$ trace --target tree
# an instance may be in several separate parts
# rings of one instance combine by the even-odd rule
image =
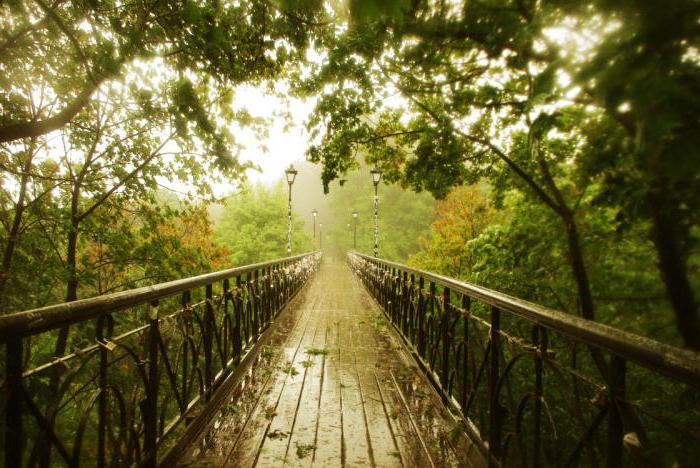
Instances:
[[[431,271],[435,271],[456,278],[471,278],[477,259],[471,250],[470,242],[480,237],[486,228],[501,217],[491,205],[487,197],[485,188],[480,186],[461,186],[453,189],[445,199],[437,202],[435,210],[435,219],[431,225],[429,234],[420,237],[421,250],[409,258],[409,264]]]
[[[226,89],[244,82],[271,78],[281,71],[286,62],[301,58],[308,43],[307,26],[324,15],[319,2],[306,2],[296,9],[289,1],[279,5],[264,0],[235,3],[202,3],[190,0],[174,2],[131,2],[120,4],[100,1],[84,3],[34,0],[30,2],[5,2],[0,11],[0,28],[6,32],[0,46],[0,62],[4,71],[0,83],[5,92],[2,96],[3,119],[0,123],[0,143],[41,136],[61,128],[70,122],[90,103],[98,89],[109,82],[122,80],[142,70],[142,89],[147,91],[152,81],[160,81],[159,87],[172,89],[170,113],[181,122],[180,131],[193,130],[214,149],[223,154],[227,148],[225,131],[211,117],[214,105],[226,107]],[[31,117],[32,94],[39,82],[48,85],[47,99],[52,105],[41,108],[37,119]]]
[[[421,4],[409,16],[406,22],[393,21],[389,16],[365,19],[362,28],[355,28],[337,40],[341,47],[358,49],[358,44],[371,46],[359,52],[366,63],[362,66],[356,63],[356,54],[344,54],[328,64],[319,75],[335,84],[334,90],[321,98],[312,125],[326,127],[322,143],[311,148],[309,154],[313,161],[323,161],[328,168],[325,181],[337,176],[336,167],[345,168],[350,163],[336,161],[352,159],[357,145],[367,149],[371,160],[380,161],[391,180],[400,180],[418,190],[426,188],[440,198],[453,186],[483,177],[502,177],[499,172],[510,171],[520,180],[514,182],[535,193],[541,201],[559,216],[568,240],[571,266],[580,296],[580,314],[587,319],[595,319],[590,282],[575,215],[575,197],[566,197],[557,183],[555,166],[573,155],[570,146],[566,155],[552,152],[558,139],[550,146],[546,135],[558,122],[542,109],[542,79],[531,71],[528,59],[536,34],[529,34],[518,44],[507,43],[505,37],[480,42],[468,36],[446,43],[443,28],[457,27],[446,13]],[[396,88],[408,100],[414,113],[412,119],[399,118],[399,110],[385,109],[375,102],[375,82]],[[504,14],[495,21],[512,30],[521,12]],[[494,60],[506,48],[521,60],[500,61]],[[348,75],[356,79],[356,86],[361,92],[350,89],[345,85]],[[415,44],[402,40],[406,34],[416,34],[420,40]],[[506,134],[519,131],[517,140],[510,144]],[[468,22],[481,11],[469,11],[464,16]],[[318,80],[312,79],[310,87],[319,90]],[[387,31],[387,23],[395,29],[393,37]],[[385,54],[377,44],[393,52]],[[503,84],[499,86],[491,84],[500,80]],[[422,15],[433,16],[428,22]],[[498,116],[507,110],[504,118]]]
[[[697,102],[693,96],[678,105],[668,104],[693,91],[686,83],[696,82],[697,64],[690,46],[698,35],[686,18],[697,17],[697,7],[685,2],[657,16],[658,4],[627,7],[621,3],[597,2],[573,5],[566,2],[467,2],[460,4],[394,1],[382,6],[368,0],[351,2],[351,25],[343,35],[326,34],[324,44],[331,52],[328,60],[299,89],[322,94],[310,124],[320,140],[309,151],[310,159],[324,163],[324,183],[347,171],[359,147],[384,168],[389,179],[444,196],[451,187],[488,177],[497,198],[510,186],[530,193],[557,216],[567,242],[567,258],[577,286],[581,316],[596,318],[590,272],[581,232],[581,201],[593,183],[606,188],[587,209],[609,209],[602,201],[616,193],[618,210],[624,196],[632,206],[655,206],[647,201],[656,198],[658,206],[667,206],[666,226],[675,218],[682,227],[693,223],[683,211],[682,199],[694,200],[697,169],[689,168],[679,180],[671,205],[666,205],[668,184],[660,184],[654,166],[634,163],[640,128],[653,133],[655,161],[670,170],[678,158],[663,158],[663,152],[693,147],[698,122],[687,117]],[[686,346],[699,348],[700,327],[684,265],[692,238],[684,227],[665,231],[656,220],[652,224],[660,268]],[[581,42],[567,43],[552,36],[547,29],[553,26],[581,32],[592,45],[585,51]],[[669,55],[652,91],[644,77],[654,70],[652,63],[667,51]],[[630,106],[645,110],[636,124],[631,126],[625,114]],[[397,92],[405,99],[401,104],[386,105],[387,98]],[[640,211],[629,216],[630,224],[643,223],[646,216]],[[609,72],[607,65],[619,52],[623,58]],[[659,118],[654,109],[647,101],[669,111]],[[632,168],[627,178],[612,166]],[[635,76],[632,88],[625,88],[628,76]],[[628,101],[618,100],[622,88]],[[680,243],[668,238],[687,239]]]
[[[38,247],[43,242],[35,227],[46,212],[46,206],[51,204],[52,192],[62,180],[51,176],[55,166],[50,162],[34,163],[35,159],[43,152],[45,145],[34,138],[23,144],[22,150],[12,155],[0,150],[2,165],[5,169],[2,187],[2,237],[3,242],[2,261],[0,268],[0,307],[4,310],[15,310],[18,305],[12,299],[33,296],[28,292],[33,288],[23,281],[30,277],[37,281],[37,276],[17,274],[18,265],[14,258],[18,255],[23,257],[24,262],[20,264],[26,266],[29,260],[33,259],[43,265],[42,271],[56,273],[49,265],[50,250],[48,246]],[[14,293],[9,293],[8,289],[12,289]]]
[[[659,269],[675,314],[677,324],[687,346],[700,350],[700,313],[697,292],[698,284],[692,285],[689,258],[698,245],[697,214],[700,210],[700,181],[697,176],[700,169],[697,154],[700,141],[700,124],[695,117],[700,110],[700,61],[697,53],[700,36],[697,26],[700,4],[691,0],[668,3],[646,0],[632,5],[622,2],[595,2],[595,7],[604,14],[613,16],[622,24],[602,40],[594,55],[584,63],[577,63],[573,75],[577,83],[586,90],[588,96],[625,130],[628,148],[625,160],[597,158],[598,169],[604,173],[608,199],[620,207],[621,218],[625,220],[644,219],[650,222],[650,235],[657,252]],[[585,17],[579,6],[565,5],[566,13]]]
[[[428,235],[421,238],[421,250],[409,259],[411,265],[463,280],[561,310],[575,310],[578,297],[569,270],[566,240],[551,226],[557,223],[555,215],[527,192],[511,189],[505,192],[500,208],[494,207],[488,196],[493,192],[484,185],[455,187],[445,199],[438,202],[435,219]],[[678,337],[674,332],[670,306],[664,302],[664,286],[654,269],[654,245],[643,234],[648,227],[642,224],[631,230],[619,228],[614,210],[587,209],[601,187],[592,187],[582,203],[584,214],[579,220],[587,254],[596,262],[590,262],[593,298],[598,305],[598,320],[635,333],[650,335],[678,345]]]

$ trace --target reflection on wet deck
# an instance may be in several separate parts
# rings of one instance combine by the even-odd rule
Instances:
[[[341,260],[326,258],[319,272],[279,317],[269,341],[260,352],[255,363],[233,392],[229,401],[198,446],[192,448],[183,464],[195,466],[420,466],[479,466],[483,464],[476,450],[458,429],[430,385],[420,375],[381,311]]]

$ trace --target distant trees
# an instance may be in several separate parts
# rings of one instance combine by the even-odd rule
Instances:
[[[218,242],[228,248],[230,265],[239,266],[287,256],[287,226],[288,220],[287,189],[286,182],[280,182],[268,188],[262,185],[245,186],[240,193],[228,197],[222,210],[219,214],[215,229],[215,237]],[[314,249],[310,231],[297,216],[293,214],[292,254],[297,255]]]
[[[378,190],[380,199],[379,230],[379,251],[382,258],[403,262],[420,249],[419,237],[427,232],[433,217],[435,199],[428,193],[417,194],[399,187],[381,183]],[[334,185],[326,196],[328,212],[324,224],[324,232],[328,234],[333,245],[346,251],[353,249],[354,223],[351,212],[358,211],[357,228],[357,250],[367,254],[373,254],[374,238],[373,185],[368,168],[362,165],[359,170],[349,172],[343,179],[342,185]]]

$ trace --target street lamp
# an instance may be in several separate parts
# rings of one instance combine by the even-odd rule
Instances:
[[[353,211],[352,214],[354,225],[354,230],[353,245],[353,249],[356,250],[356,235],[357,225],[357,221],[359,214],[357,211]]]
[[[315,208],[312,210],[313,220],[313,225],[314,241],[316,238],[316,220],[318,213],[318,212]]]
[[[378,237],[379,233],[378,222],[379,202],[378,191],[378,186],[381,179],[381,172],[375,167],[370,171],[374,187],[375,194],[374,197],[374,256],[378,258]]]
[[[288,238],[287,255],[291,257],[292,249],[292,185],[298,172],[291,164],[285,171],[289,189],[288,196]]]
[[[323,240],[322,233],[322,228],[323,224],[321,223],[319,223],[319,242],[320,242],[319,246],[319,250],[322,250],[322,238]]]

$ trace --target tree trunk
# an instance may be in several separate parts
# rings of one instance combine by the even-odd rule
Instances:
[[[80,217],[78,212],[79,206],[81,178],[79,177],[78,181],[75,183],[71,198],[71,223],[67,238],[66,265],[68,276],[66,290],[65,302],[71,302],[77,300],[77,291],[79,283],[77,272],[77,247],[79,232]],[[60,328],[56,342],[54,355],[58,357],[63,355],[66,348],[69,329],[67,325]]]
[[[67,253],[66,266],[68,274],[65,302],[75,301],[77,298],[77,291],[79,282],[77,275],[76,259],[77,257],[78,225],[77,219],[73,219],[67,239]]]
[[[668,198],[660,191],[652,190],[649,195],[652,219],[651,237],[657,251],[658,259],[658,266],[669,299],[673,309],[677,326],[686,347],[696,350],[700,350],[700,318],[696,301],[688,277],[687,262],[681,248],[676,227],[680,217],[676,216],[676,208],[667,202]]]
[[[66,265],[68,272],[68,277],[66,291],[65,302],[71,302],[77,300],[77,291],[79,283],[76,266],[78,231],[78,226],[77,219],[74,218],[68,235],[67,244],[67,256]],[[63,355],[66,349],[69,327],[67,325],[60,328],[56,342],[54,355],[58,357]]]
[[[12,225],[8,233],[7,242],[3,254],[2,263],[0,273],[0,312],[4,308],[5,302],[5,289],[9,278],[14,254],[19,238],[18,239],[22,219],[24,212],[25,206],[26,188],[28,183],[29,177],[27,173],[32,159],[31,157],[25,166],[23,174],[21,178],[19,194]]]
[[[563,206],[559,214],[565,225],[567,238],[569,257],[569,261],[577,286],[581,317],[590,320],[595,320],[595,310],[591,290],[589,278],[579,234],[573,211]],[[607,378],[608,372],[608,365],[601,351],[594,347],[588,345],[588,348],[594,363],[603,378]]]
[[[581,244],[577,226],[573,215],[568,209],[562,215],[562,219],[565,225],[570,260],[570,264],[577,286],[578,294],[580,302],[580,315],[584,318],[590,320],[595,320],[595,313],[590,284],[590,282]]]

